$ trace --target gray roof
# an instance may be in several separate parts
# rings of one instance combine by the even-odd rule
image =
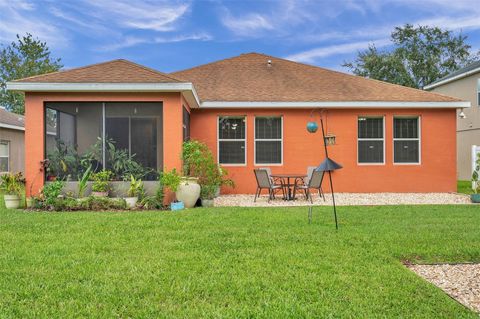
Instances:
[[[9,128],[23,130],[24,128],[24,116],[10,112],[5,109],[1,107],[0,108],[0,127],[4,126],[8,126]]]
[[[453,72],[448,75],[433,82],[425,86],[425,89],[428,89],[437,86],[438,83],[443,82],[447,80],[452,79],[475,70],[478,69],[478,72],[480,72],[480,61],[477,61],[470,64],[465,67]]]

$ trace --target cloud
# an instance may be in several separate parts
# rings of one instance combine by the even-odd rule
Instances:
[[[390,39],[385,38],[383,39],[378,39],[374,41],[364,41],[349,43],[339,44],[315,48],[290,55],[285,58],[293,61],[309,63],[314,63],[316,59],[321,58],[328,57],[332,55],[341,54],[346,54],[354,52],[365,49],[372,43],[377,47],[382,47],[391,44]]]
[[[9,42],[15,40],[18,33],[21,36],[30,33],[41,40],[47,42],[50,47],[66,47],[68,44],[68,37],[65,32],[49,21],[33,14],[35,7],[35,3],[27,1],[16,1],[0,0],[0,10],[1,14],[0,25],[0,42]]]
[[[171,31],[175,29],[175,23],[189,10],[190,5],[182,2],[150,1],[144,0],[140,1],[118,0],[84,0],[86,4],[100,11],[101,15],[107,20],[121,26],[128,28],[157,31]]]
[[[122,49],[131,47],[142,44],[150,44],[171,43],[187,41],[208,41],[214,38],[210,34],[201,32],[203,33],[198,33],[172,36],[168,37],[157,37],[153,38],[139,37],[129,36],[125,37],[120,41],[116,43],[108,44],[97,48],[98,51],[106,51],[104,52],[112,51],[116,51]]]
[[[255,36],[258,32],[262,32],[268,30],[272,30],[274,27],[267,17],[257,13],[250,13],[246,15],[234,17],[230,12],[231,11],[226,10],[224,15],[221,21],[225,26],[233,32],[238,35],[245,36]]]

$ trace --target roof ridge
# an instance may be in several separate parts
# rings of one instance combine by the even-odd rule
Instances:
[[[241,57],[241,56],[254,54],[263,55],[265,54],[263,54],[255,52],[251,52],[247,53],[242,53],[239,55],[234,56],[222,59],[209,62],[195,66],[194,66],[190,68],[183,69],[169,73],[170,74],[174,74],[192,70],[197,69],[201,67],[205,67],[205,66],[214,64]]]
[[[117,59],[110,62],[117,61],[122,61],[127,63],[144,69],[145,70],[155,74],[159,74],[173,80],[180,82],[185,82],[183,79],[177,78],[167,73],[162,72],[154,69],[137,63],[129,60],[123,59]]]

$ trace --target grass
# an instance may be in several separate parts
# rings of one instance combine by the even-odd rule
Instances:
[[[402,260],[425,263],[480,261],[479,207],[467,206],[417,206],[339,207],[340,230],[336,232],[329,207],[315,208],[313,223],[307,224],[307,208],[225,208],[197,209],[179,212],[46,213],[0,210],[0,318],[128,317],[195,318],[200,317],[245,318],[324,317],[362,317],[479,318],[475,314],[451,299],[439,289],[421,279],[404,267]]]
[[[457,181],[457,191],[458,193],[471,194],[473,193],[472,188],[472,182],[470,181],[466,181],[461,180]]]

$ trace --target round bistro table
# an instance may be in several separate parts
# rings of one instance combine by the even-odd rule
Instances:
[[[295,184],[298,179],[302,179],[302,180],[308,176],[305,174],[272,174],[271,177],[274,178],[280,179],[285,190],[289,190],[286,193],[286,200],[295,200],[295,199],[293,195],[293,191],[292,191]],[[293,183],[291,183],[291,180],[293,180]]]

